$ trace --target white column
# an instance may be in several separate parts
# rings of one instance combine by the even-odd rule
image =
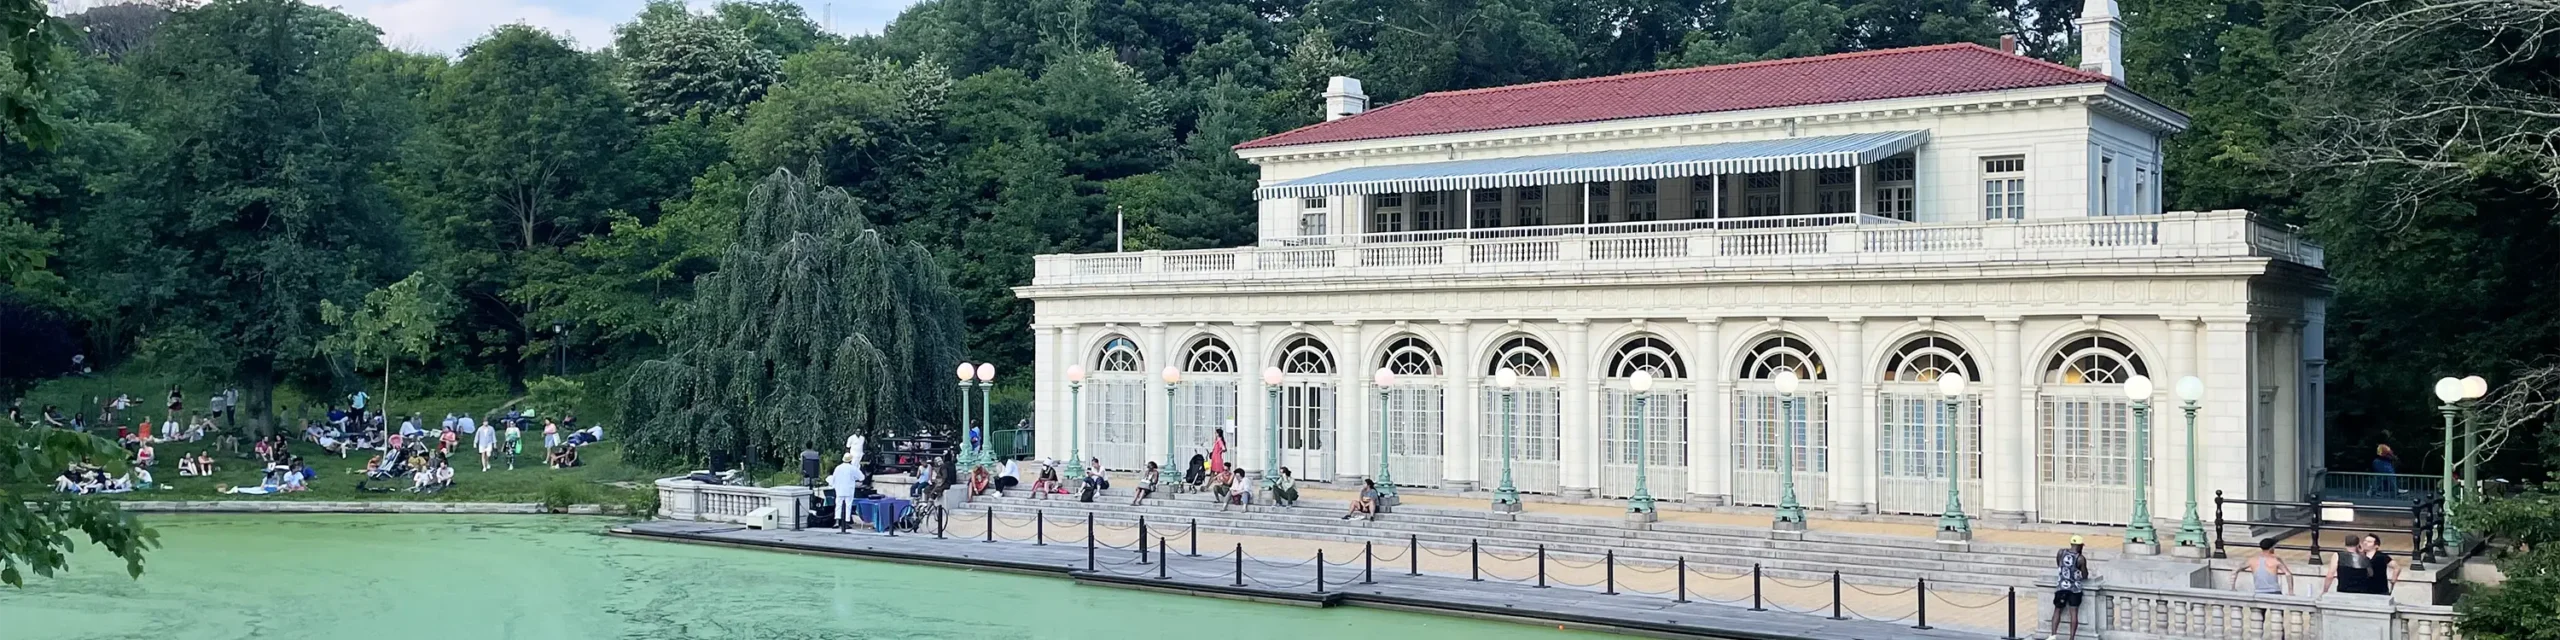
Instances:
[[[1233,346],[1237,351],[1240,380],[1238,388],[1236,431],[1243,433],[1230,433],[1231,443],[1240,445],[1228,457],[1239,469],[1252,471],[1250,476],[1258,480],[1267,469],[1271,444],[1269,437],[1269,410],[1266,404],[1268,389],[1261,380],[1265,354],[1270,350],[1262,340],[1259,324],[1254,322],[1236,322],[1238,342]]]
[[[1034,391],[1033,412],[1035,438],[1034,449],[1036,457],[1063,459],[1065,452],[1063,446],[1065,428],[1063,378],[1064,365],[1061,360],[1058,337],[1060,327],[1053,325],[1034,325],[1035,341],[1033,356]]]
[[[2300,326],[2293,321],[2272,320],[2262,325],[2267,334],[2260,387],[2264,390],[2273,390],[2274,396],[2270,407],[2271,445],[2275,452],[2273,468],[2275,499],[2300,500],[2308,477],[2303,471],[2307,466],[2298,433],[2298,403],[2294,396],[2298,388],[2299,367],[2293,364],[2300,351],[2298,340]]]
[[[2325,471],[2325,328],[2327,299],[2314,297],[2305,300],[2304,323],[2301,333],[2300,367],[2301,371],[2299,423],[2291,426],[2302,441],[2302,450],[2308,453],[2303,472],[2314,476]]]
[[[2170,339],[2165,360],[2166,367],[2154,380],[2156,387],[2169,391],[2163,404],[2154,411],[2155,466],[2155,497],[2167,500],[2167,508],[2154,504],[2153,513],[2174,520],[2182,516],[2183,500],[2187,486],[2186,470],[2188,445],[2183,412],[2183,401],[2176,396],[2176,382],[2185,376],[2202,374],[2197,368],[2196,340],[2197,320],[2193,318],[2166,318]]]
[[[1054,405],[1059,413],[1053,418],[1058,430],[1053,439],[1056,444],[1054,458],[1063,461],[1072,459],[1079,454],[1091,458],[1090,450],[1083,449],[1076,440],[1080,438],[1090,443],[1093,436],[1074,422],[1081,419],[1090,419],[1075,406],[1080,394],[1070,390],[1063,376],[1068,367],[1085,364],[1088,358],[1082,347],[1082,326],[1069,324],[1060,326],[1053,364],[1043,370],[1042,374],[1059,376],[1051,387],[1057,400]]]
[[[1726,402],[1722,397],[1721,388],[1728,373],[1721,359],[1722,350],[1719,335],[1721,319],[1714,317],[1695,317],[1687,319],[1696,329],[1696,341],[1685,355],[1690,366],[1688,374],[1693,385],[1688,417],[1690,421],[1688,503],[1695,505],[1726,505],[1731,432],[1730,427],[1723,418]]]
[[[1167,395],[1168,388],[1161,375],[1163,367],[1176,365],[1182,359],[1173,352],[1164,323],[1142,323],[1147,341],[1144,376],[1145,386],[1146,427],[1141,439],[1144,444],[1141,460],[1163,463],[1167,455],[1168,434],[1171,423],[1171,404]]]
[[[2000,521],[2020,522],[2025,520],[2034,481],[2032,474],[2034,455],[2030,399],[2022,397],[2021,386],[2036,374],[2035,358],[2022,353],[2019,317],[1993,317],[1995,336],[1991,353],[1984,360],[1989,370],[1984,373],[1994,384],[1987,417],[1990,427],[1985,446],[1984,484],[1990,499],[1987,515]]]
[[[2205,317],[2205,330],[2199,352],[2202,356],[2199,366],[2207,389],[2199,419],[2200,439],[2222,445],[2203,449],[2199,469],[2199,501],[2210,501],[2214,490],[2222,490],[2229,498],[2253,498],[2249,481],[2249,461],[2254,452],[2242,443],[2253,443],[2248,417],[2257,392],[2249,385],[2249,326],[2247,317]]]
[[[1874,483],[1867,461],[1873,456],[1872,415],[1865,407],[1866,370],[1863,320],[1859,318],[1833,318],[1839,334],[1839,352],[1833,362],[1833,403],[1830,415],[1831,431],[1828,456],[1831,463],[1829,478],[1831,510],[1838,513],[1861,514],[1870,512],[1873,504],[1869,495]]]
[[[1338,446],[1339,455],[1334,456],[1335,475],[1341,482],[1356,485],[1372,468],[1368,447],[1375,437],[1372,429],[1370,373],[1377,368],[1377,358],[1372,357],[1360,321],[1336,321],[1344,340],[1338,364],[1341,377],[1336,392],[1336,410],[1335,423],[1338,428],[1334,444]]]
[[[1566,343],[1558,363],[1565,378],[1565,390],[1561,398],[1560,495],[1569,498],[1591,498],[1597,483],[1597,433],[1591,380],[1597,371],[1588,354],[1588,319],[1572,318],[1561,320],[1566,332]]]
[[[1447,374],[1443,400],[1444,418],[1442,467],[1445,487],[1462,491],[1471,490],[1478,484],[1476,462],[1478,457],[1479,409],[1472,358],[1460,357],[1444,358]],[[1441,323],[1456,342],[1445,349],[1449,354],[1471,354],[1474,341],[1474,324],[1466,320],[1442,320]]]

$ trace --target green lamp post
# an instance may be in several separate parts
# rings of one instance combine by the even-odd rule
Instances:
[[[1261,373],[1266,389],[1266,440],[1264,446],[1266,450],[1266,466],[1263,472],[1265,489],[1275,489],[1278,485],[1280,462],[1280,432],[1281,412],[1280,401],[1281,385],[1285,378],[1284,372],[1277,367],[1268,367]]]
[[[2434,384],[2434,394],[2442,403],[2439,408],[2445,423],[2443,463],[2441,472],[2442,517],[2447,524],[2441,527],[2445,552],[2459,558],[2463,541],[2461,533],[2450,525],[2458,502],[2463,498],[2465,483],[2472,482],[2470,460],[2473,452],[2466,451],[2457,456],[2457,444],[2468,446],[2471,441],[2467,422],[2458,428],[2456,418],[2467,410],[2469,402],[2485,395],[2487,382],[2477,375],[2459,379],[2450,377],[2441,378]],[[2458,464],[2462,464],[2463,474],[2458,480],[2454,474]],[[2457,431],[2463,432],[2464,439],[2457,442]]]
[[[1805,511],[1798,502],[1795,490],[1793,473],[1794,435],[1794,415],[1798,399],[1794,396],[1801,383],[1795,371],[1783,368],[1776,372],[1773,382],[1781,397],[1781,441],[1779,455],[1782,465],[1780,504],[1774,514],[1773,529],[1785,531],[1802,531],[1806,529]]]
[[[1389,456],[1388,417],[1387,405],[1391,388],[1395,381],[1394,372],[1382,366],[1373,373],[1373,384],[1377,391],[1377,470],[1378,502],[1380,506],[1394,505],[1398,496],[1390,472]]]
[[[971,382],[975,375],[975,365],[962,361],[956,371],[960,401],[958,412],[958,428],[956,435],[960,440],[956,449],[956,468],[964,470],[974,468],[976,451],[969,441],[970,421],[969,407]]]
[[[2148,503],[2148,473],[2151,466],[2149,404],[2155,387],[2147,376],[2135,375],[2123,385],[2124,394],[2131,403],[2131,409],[2135,423],[2133,509],[2131,520],[2125,531],[2125,553],[2133,555],[2149,555],[2157,553],[2157,540]]]
[[[1499,512],[1517,512],[1521,510],[1519,494],[1514,483],[1512,469],[1514,404],[1519,375],[1511,368],[1505,367],[1495,372],[1494,381],[1503,401],[1503,417],[1501,437],[1501,466],[1499,482],[1492,505],[1492,510]]]
[[[1943,399],[1940,426],[1947,440],[1948,462],[1946,466],[1949,479],[1946,507],[1938,522],[1938,539],[1946,541],[1970,541],[1970,519],[1965,515],[1961,501],[1961,483],[1963,476],[1963,444],[1966,439],[1962,432],[1961,405],[1968,379],[1961,373],[1945,372],[1940,374],[1937,384]]]
[[[2185,419],[2186,457],[2185,509],[2178,531],[2173,538],[2179,556],[2202,557],[2209,540],[2198,511],[2197,480],[2198,451],[2197,416],[2204,389],[2202,381],[2197,376],[2183,376],[2174,387]]]
[[[1085,472],[1081,455],[1080,420],[1080,388],[1086,376],[1086,370],[1080,365],[1071,365],[1066,371],[1065,376],[1070,388],[1070,434],[1071,458],[1066,468],[1066,473],[1070,482],[1081,482]]]
[[[996,462],[993,450],[994,431],[991,416],[991,403],[990,398],[995,369],[991,363],[981,363],[976,366],[977,387],[980,395],[980,432],[978,462],[981,466],[994,466]]]
[[[1161,376],[1166,385],[1166,399],[1167,428],[1165,442],[1166,457],[1164,463],[1158,470],[1157,479],[1159,486],[1170,487],[1179,482],[1182,476],[1176,469],[1177,457],[1176,427],[1172,419],[1176,391],[1181,379],[1181,371],[1178,367],[1169,365],[1162,370]]]
[[[1653,376],[1648,370],[1638,370],[1629,378],[1629,387],[1632,392],[1634,408],[1633,420],[1637,437],[1636,456],[1637,460],[1636,485],[1633,493],[1628,499],[1627,509],[1630,520],[1649,522],[1656,518],[1655,499],[1650,495],[1647,483],[1648,461],[1650,457],[1648,416],[1646,410],[1649,393],[1653,384]]]

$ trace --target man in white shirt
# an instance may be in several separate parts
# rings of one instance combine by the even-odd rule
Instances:
[[[498,443],[498,430],[493,429],[480,429],[473,433],[475,446],[480,456],[484,472],[491,470],[493,457]],[[467,426],[464,431],[472,432]]]
[[[855,519],[854,500],[857,496],[863,476],[858,464],[856,455],[847,454],[839,465],[834,468],[828,480],[829,486],[833,493],[836,521],[839,526],[839,533],[849,533],[849,527]]]

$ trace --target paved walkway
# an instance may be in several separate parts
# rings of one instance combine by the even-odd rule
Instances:
[[[624,535],[1062,575],[1087,583],[1314,606],[1362,605],[1652,634],[1746,639],[1995,638],[2004,632],[2009,603],[2004,595],[1946,592],[1784,580],[1591,558],[1421,547],[1365,549],[1357,544],[1192,532],[1158,523],[1148,527],[1151,542],[1173,552],[1170,565],[1152,550],[1140,556],[1136,523],[1104,519],[1019,520],[999,515],[991,529],[984,514],[955,514],[945,525],[946,540],[927,535],[838,534],[831,530],[763,531],[723,524],[665,521],[635,523],[613,530]],[[2036,601],[2029,594],[2018,599],[2022,629],[2034,621]],[[1914,628],[1924,599],[1933,629]],[[1318,589],[1317,553],[1323,556],[1323,588]],[[1753,583],[1758,581],[1760,610],[1753,610]],[[1834,593],[1839,593],[1840,619],[1832,618]]]
[[[1828,518],[1819,510],[1808,511],[1808,528],[1815,531],[1849,534],[1898,536],[1919,539],[1936,539],[1935,524]],[[1661,521],[1744,527],[1767,527],[1771,521],[1768,510],[1760,509],[1755,512],[1711,511],[1664,508],[1656,512]],[[1990,528],[1977,521],[1972,533],[1975,542],[2061,548],[2074,533],[2066,530],[2042,531]],[[1608,519],[1624,518],[1624,505],[1603,505],[1523,500],[1524,512],[1537,514]],[[1486,509],[1490,500],[1471,497],[1426,494],[1407,490],[1399,495],[1403,503],[1447,508]],[[2121,534],[2095,534],[2099,531],[2121,531],[2090,526],[2084,536],[2088,548],[2114,551],[2122,548]],[[1312,499],[1346,501],[1356,497],[1356,491],[1316,487],[1311,484],[1300,484],[1302,495]]]

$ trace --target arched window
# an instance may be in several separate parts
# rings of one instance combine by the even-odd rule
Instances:
[[[1892,354],[1882,372],[1884,382],[1936,382],[1944,373],[1960,373],[1969,381],[1983,381],[1982,373],[1963,346],[1950,338],[1933,334],[1915,337],[1905,341]]]
[[[1392,341],[1388,344],[1381,361],[1382,366],[1399,375],[1441,375],[1441,361],[1435,350],[1419,337],[1407,335]]]
[[[1285,343],[1280,367],[1286,374],[1330,374],[1334,372],[1334,361],[1333,356],[1325,344],[1312,336],[1299,335]]]
[[[1226,343],[1214,336],[1204,336],[1191,343],[1184,364],[1185,372],[1206,373],[1234,373],[1236,369],[1231,351]]]
[[[1141,355],[1136,344],[1127,338],[1115,336],[1105,341],[1097,355],[1094,369],[1098,372],[1142,372]]]
[[[1793,370],[1801,380],[1824,380],[1826,370],[1820,357],[1808,344],[1793,336],[1777,335],[1765,339],[1753,347],[1743,363],[1740,377],[1744,379],[1772,379],[1779,370]]]
[[[1613,355],[1608,367],[1609,375],[1616,378],[1628,378],[1638,371],[1647,371],[1656,378],[1686,379],[1684,364],[1674,348],[1666,342],[1654,336],[1641,336],[1622,343]]]
[[[1488,374],[1495,374],[1506,367],[1523,377],[1542,377],[1551,378],[1560,376],[1560,370],[1555,364],[1551,352],[1540,342],[1533,337],[1522,335],[1504,341],[1497,350]]]
[[[2058,347],[2046,365],[2046,382],[2050,384],[2122,384],[2135,375],[2147,375],[2147,370],[2138,354],[2126,344],[2114,337],[2101,334],[2089,334],[2068,339]]]

